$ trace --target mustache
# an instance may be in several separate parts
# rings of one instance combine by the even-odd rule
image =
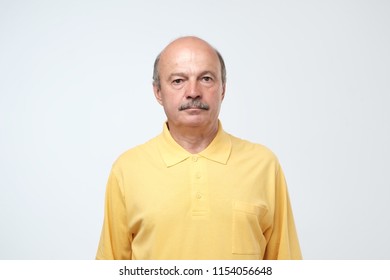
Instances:
[[[197,108],[195,109],[209,110],[209,105],[205,103],[204,103],[197,99],[194,99],[186,103],[182,104],[179,106],[178,110],[181,111],[188,109]]]

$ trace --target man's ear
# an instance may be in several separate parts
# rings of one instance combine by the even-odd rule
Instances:
[[[163,105],[161,91],[160,87],[156,86],[158,85],[153,85],[153,88],[154,94],[157,100],[160,105]]]
[[[226,84],[224,84],[223,87],[222,96],[222,100],[224,100],[226,89]]]

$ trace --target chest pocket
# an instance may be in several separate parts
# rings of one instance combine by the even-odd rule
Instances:
[[[263,256],[266,245],[266,240],[263,233],[269,226],[270,220],[268,210],[265,205],[257,205],[239,201],[234,201],[232,211],[233,211],[232,228],[232,254],[259,255],[259,258]]]

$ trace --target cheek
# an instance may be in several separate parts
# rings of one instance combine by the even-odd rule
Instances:
[[[172,98],[166,98],[164,99],[163,100],[163,106],[166,112],[172,114],[176,112],[178,107],[180,106],[180,101],[176,99]]]
[[[209,101],[211,102],[216,106],[220,106],[220,105],[222,102],[223,98],[221,94],[217,93],[216,92],[215,96],[213,96],[212,100]]]

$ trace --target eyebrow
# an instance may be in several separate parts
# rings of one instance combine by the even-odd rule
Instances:
[[[183,72],[177,72],[175,73],[170,74],[168,78],[171,79],[176,76],[182,77],[186,77],[189,75]],[[202,72],[199,74],[199,78],[200,77],[207,75],[210,75],[214,77],[216,77],[215,73],[213,71],[207,70]]]
[[[214,77],[216,77],[216,75],[213,71],[207,70],[202,72],[201,72],[200,76],[210,75]]]
[[[188,75],[183,72],[176,72],[178,73],[174,73],[170,74],[168,78],[171,79],[173,77],[177,76],[181,77],[185,77]]]

